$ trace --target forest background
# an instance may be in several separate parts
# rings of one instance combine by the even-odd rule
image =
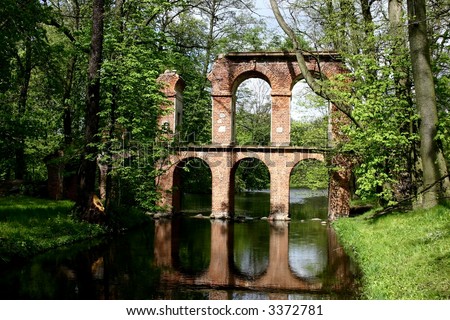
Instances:
[[[156,78],[166,70],[177,70],[187,84],[184,93],[184,118],[176,144],[209,144],[211,137],[211,100],[207,75],[216,56],[220,53],[239,51],[295,51],[301,60],[301,52],[334,51],[339,53],[348,71],[346,75],[335,79],[305,78],[314,95],[303,104],[319,109],[332,101],[350,120],[341,130],[347,138],[333,144],[333,152],[352,156],[355,196],[364,199],[374,199],[386,206],[400,203],[428,207],[447,196],[448,175],[446,170],[450,146],[449,85],[449,38],[450,2],[446,0],[422,0],[405,2],[400,0],[270,1],[280,12],[286,24],[283,35],[269,27],[252,0],[208,0],[204,1],[162,0],[40,0],[5,0],[0,11],[0,181],[23,181],[20,186],[26,194],[40,194],[47,177],[47,166],[63,167],[65,193],[69,194],[69,186],[75,184],[76,199],[81,212],[89,208],[94,194],[100,194],[98,163],[105,167],[102,195],[107,210],[123,205],[135,205],[154,212],[157,198],[154,182],[159,173],[154,163],[167,154],[166,132],[156,124],[165,101]],[[257,88],[263,91],[260,98],[250,86],[258,82],[254,81],[249,85],[243,85],[237,94],[237,142],[244,144],[268,144],[270,123],[269,91],[263,83]],[[327,147],[329,113],[325,112],[311,120],[293,119],[291,138],[293,145]],[[262,167],[249,162],[250,172],[243,164],[237,179],[241,190],[267,188],[268,177]],[[305,173],[294,174],[292,184],[307,187],[324,187],[316,181],[326,181],[327,172],[335,168],[329,166],[308,166],[311,178],[305,179]],[[186,181],[206,192],[209,181]],[[431,81],[433,92],[421,90]]]

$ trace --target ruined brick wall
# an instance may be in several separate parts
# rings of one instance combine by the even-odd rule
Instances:
[[[212,125],[212,140],[213,144],[229,145],[234,143],[234,103],[233,98],[239,85],[245,80],[251,78],[260,78],[268,82],[271,88],[272,107],[271,118],[271,145],[280,146],[288,146],[290,142],[290,104],[293,86],[303,78],[293,53],[273,52],[271,53],[237,53],[220,56],[215,62],[212,70],[208,77],[212,85],[213,110]],[[324,53],[318,53],[314,55],[306,55],[309,70],[316,74],[320,73],[330,79],[336,74],[342,72],[342,66],[336,59],[336,55]]]
[[[182,121],[182,117],[183,101],[182,93],[185,87],[184,80],[175,72],[177,71],[166,70],[164,74],[163,74],[158,77],[158,81],[161,85],[161,91],[164,93],[168,100],[167,104],[162,106],[163,111],[163,115],[159,117],[158,123],[160,127],[164,127],[169,133],[175,133],[178,125],[180,125]]]
[[[188,157],[196,157],[205,161],[211,169],[212,183],[212,217],[217,218],[229,217],[233,215],[234,183],[234,172],[240,161],[245,158],[255,158],[260,160],[268,167],[270,174],[270,220],[284,220],[289,218],[289,181],[292,170],[298,162],[304,159],[313,159],[324,161],[323,153],[289,147],[290,143],[290,102],[293,88],[296,82],[303,78],[293,53],[274,52],[270,53],[235,53],[219,56],[215,62],[212,70],[208,77],[212,86],[212,146],[194,147],[178,150],[162,167],[167,171],[156,181],[162,195],[159,204],[163,210],[176,213],[179,209],[179,192],[173,187],[179,184],[176,166]],[[235,98],[236,89],[244,80],[257,77],[266,80],[271,88],[272,107],[271,118],[271,147],[255,148],[235,146],[234,121]],[[335,157],[330,162],[337,167],[330,175],[329,198],[329,217],[348,216],[349,210],[351,168],[341,158]],[[305,56],[309,69],[313,74],[330,79],[344,71],[338,56],[332,53],[319,52]],[[164,88],[167,97],[174,103],[177,95],[176,89],[180,79],[175,73],[169,71],[160,76],[160,81],[168,84]],[[160,124],[167,122],[172,123],[175,116],[176,110],[172,104],[167,115],[160,118]],[[331,137],[340,140],[339,120],[331,123]],[[334,107],[332,113],[338,113]]]
[[[211,146],[199,147],[187,147],[166,159],[162,169],[166,170],[165,174],[158,178],[157,184],[160,189],[162,195],[159,205],[164,210],[175,213],[179,212],[179,194],[177,190],[167,192],[178,186],[177,166],[187,159],[196,158],[202,159],[210,168],[212,181],[212,218],[228,218],[234,215],[234,174],[240,162],[245,159],[258,159],[267,166],[270,174],[270,214],[269,219],[276,220],[285,220],[289,218],[289,186],[290,176],[294,167],[301,161],[308,159],[313,159],[324,162],[324,155],[320,152],[307,149],[276,147],[255,148],[247,147],[239,147],[219,148]]]

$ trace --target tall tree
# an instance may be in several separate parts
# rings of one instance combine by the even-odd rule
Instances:
[[[85,144],[79,179],[80,179],[78,205],[83,215],[89,213],[95,194],[95,186],[96,180],[98,145],[99,139],[98,135],[99,131],[100,95],[100,73],[102,61],[104,22],[104,0],[93,0],[92,21],[92,32],[89,58],[88,75],[87,95],[85,121]]]
[[[2,110],[9,114],[5,120],[3,131],[7,138],[5,146],[9,145],[10,151],[14,152],[14,178],[21,180],[26,178],[27,172],[26,153],[26,139],[30,133],[29,122],[27,115],[29,100],[30,86],[33,70],[39,63],[39,50],[46,46],[44,32],[40,24],[42,17],[42,12],[38,1],[6,1],[2,6],[1,12],[2,22],[0,26],[0,73],[1,77],[0,86],[0,93],[5,94],[2,98],[1,107],[10,111]],[[15,100],[15,108],[7,100]]]
[[[400,185],[406,170],[411,147],[415,140],[414,133],[409,131],[409,125],[415,118],[413,107],[409,102],[407,95],[408,91],[399,87],[395,80],[407,76],[408,64],[404,49],[390,48],[386,44],[390,43],[387,20],[381,18],[386,16],[383,7],[378,7],[374,1],[326,1],[325,3],[306,0],[297,1],[303,3],[301,8],[308,18],[299,28],[302,33],[308,34],[307,30],[301,30],[305,24],[312,25],[314,30],[314,37],[308,36],[316,41],[316,47],[325,50],[338,50],[348,70],[347,78],[330,81],[315,78],[307,71],[302,54],[302,47],[296,42],[297,34],[282,16],[276,0],[270,0],[280,26],[293,41],[299,64],[306,81],[314,92],[332,102],[351,120],[350,124],[340,128],[348,135],[340,146],[342,152],[351,152],[359,163],[353,170],[357,175],[358,194],[364,197],[376,195],[384,204],[391,204],[408,197],[408,188]]]
[[[438,118],[434,80],[432,70],[427,25],[426,0],[407,0],[408,12],[408,31],[413,75],[417,108],[420,115],[420,151],[423,174],[423,194],[422,207],[427,208],[435,206],[441,197],[448,192],[449,182],[447,167],[444,156],[436,138],[438,125]]]

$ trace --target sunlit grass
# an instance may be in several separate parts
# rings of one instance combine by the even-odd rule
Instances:
[[[370,212],[360,217],[341,219],[334,223],[342,244],[346,247],[348,253],[353,256],[360,268],[363,275],[362,284],[365,298],[372,299],[450,299],[450,209],[445,206],[439,206],[431,210],[421,210],[405,213],[395,213],[375,218],[371,217]]]
[[[55,201],[19,196],[16,197],[10,197],[0,198],[0,262],[8,262],[12,260],[28,257],[32,255],[46,250],[103,234],[105,231],[101,226],[80,222],[70,214],[73,203],[69,201]]]

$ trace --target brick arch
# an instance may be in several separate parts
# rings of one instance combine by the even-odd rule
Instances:
[[[239,86],[245,81],[254,78],[262,79],[268,83],[271,88],[271,79],[272,75],[270,74],[270,70],[246,70],[236,76],[232,82],[230,90],[231,95],[235,95]]]
[[[231,53],[219,56],[214,63],[212,71],[208,76],[212,86],[212,140],[213,144],[228,145],[234,145],[234,94],[237,87],[243,80],[255,76],[266,80],[271,87],[272,107],[271,140],[271,145],[286,146],[290,145],[290,108],[291,92],[294,85],[303,76],[297,63],[295,54],[286,52],[256,52],[250,53]],[[336,54],[328,52],[317,52],[313,54],[305,54],[308,70],[316,75],[321,74],[329,79],[333,78],[336,74],[343,73],[344,69]]]
[[[177,147],[167,164],[162,163],[160,170],[164,172],[157,180],[157,187],[161,194],[161,198],[158,204],[163,210],[176,212],[172,206],[173,166],[187,156],[197,156],[209,165],[212,175],[212,218],[225,219],[232,216],[234,184],[232,170],[235,164],[245,156],[256,154],[256,158],[263,161],[270,171],[270,211],[269,220],[289,220],[289,179],[292,169],[300,159],[311,158],[323,159],[323,155],[328,149],[308,148],[290,145],[290,104],[292,87],[302,76],[294,53],[284,52],[246,52],[222,55],[217,58],[208,77],[212,86],[212,143],[208,145]],[[237,85],[245,79],[254,76],[268,80],[271,87],[272,108],[271,119],[271,146],[236,146],[233,140],[233,95]],[[338,216],[348,216],[349,210],[351,165],[334,155],[331,162],[339,166],[339,170],[330,175],[329,218],[334,219]],[[308,70],[317,75],[319,73],[329,79],[346,72],[338,54],[331,52],[304,53]],[[330,140],[339,139],[339,122],[342,118],[335,107],[331,106],[331,113],[337,113],[332,122]]]
[[[301,81],[304,80],[305,80],[305,78],[303,74],[299,73],[292,80],[290,87],[291,92],[296,84]],[[314,78],[319,79],[324,79],[322,78],[329,79],[329,75],[328,75],[322,72],[322,73],[316,70],[315,70],[310,71],[310,72]]]
[[[323,162],[325,163],[326,161],[323,154],[310,154],[308,156],[293,163],[292,167],[290,169],[289,176],[289,180],[290,180],[294,171],[298,164],[302,163],[300,162],[311,161],[316,161]]]
[[[323,162],[325,162],[325,158],[323,154],[317,153],[310,153],[301,159],[296,159],[293,163],[292,161],[291,173],[299,163],[306,161],[310,161],[313,160]]]
[[[236,114],[237,92],[242,83],[247,80],[254,79],[259,79],[264,81],[268,84],[270,88],[270,93],[272,90],[271,85],[271,81],[268,76],[271,76],[270,70],[255,70],[249,69],[237,75],[232,84],[232,87],[230,88],[232,97],[231,114],[231,137],[234,144],[237,140],[237,135],[238,133],[236,119]],[[270,104],[273,98],[270,97]]]

